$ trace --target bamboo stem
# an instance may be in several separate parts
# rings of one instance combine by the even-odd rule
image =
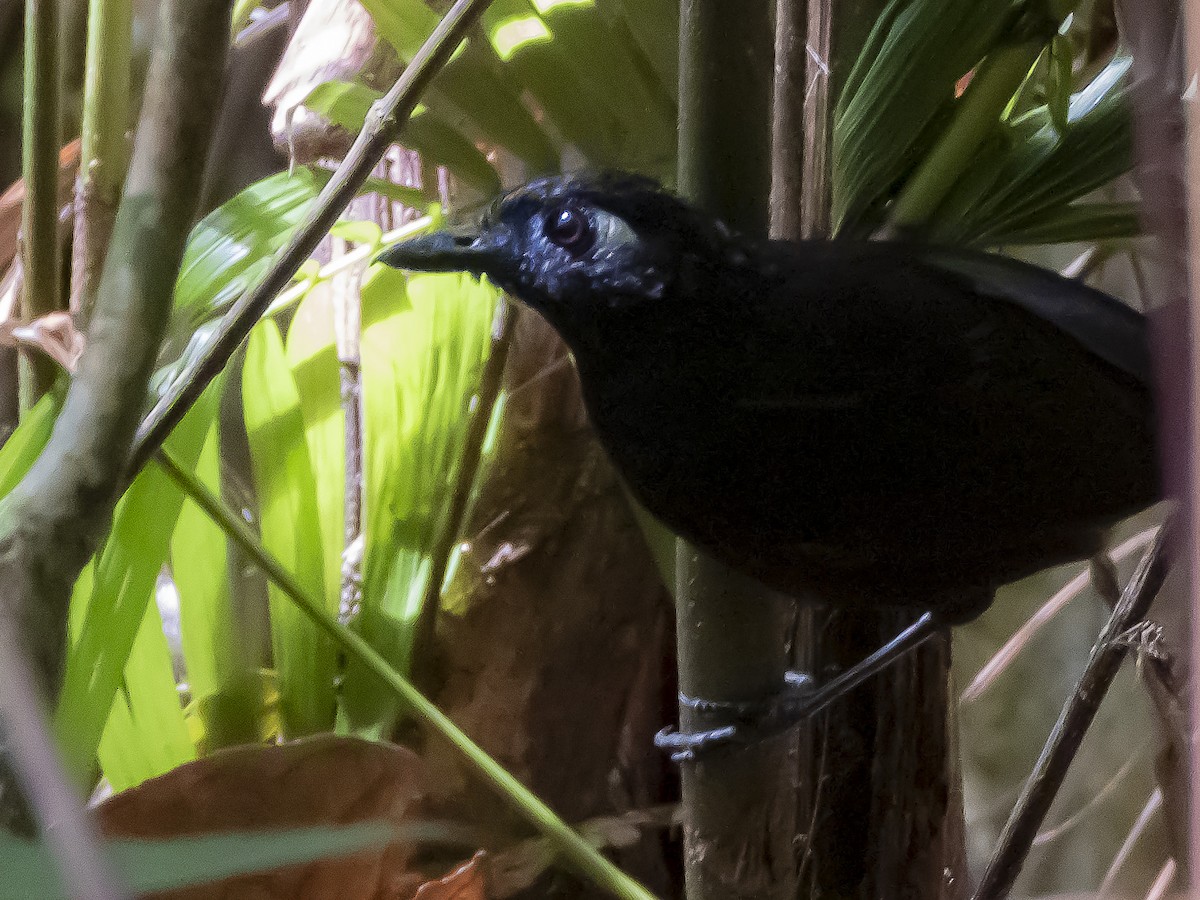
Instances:
[[[75,214],[70,307],[81,327],[89,320],[117,211],[117,206],[129,159],[126,131],[129,112],[133,14],[131,0],[91,0],[89,7],[80,166],[75,191]]]
[[[771,178],[771,64],[774,42],[768,2],[732,4],[718,0],[682,0],[680,26],[679,189],[685,196],[745,234],[766,236]],[[796,799],[789,756],[794,741],[788,734],[758,745],[684,765],[682,773],[686,889],[689,900],[731,900],[735,898],[790,898],[795,895],[796,871],[793,847]],[[791,603],[682,542],[678,545],[676,605],[680,696],[727,702],[767,701],[782,687],[787,666],[785,641]],[[709,728],[693,703],[680,702],[681,729],[686,732]]]
[[[58,160],[60,132],[59,0],[27,0],[25,18],[24,114],[22,139],[25,194],[22,215],[22,237],[24,284],[22,303],[24,318],[31,320],[60,308],[62,294],[58,234]],[[21,379],[22,409],[26,410],[53,385],[58,369],[54,362],[38,353],[25,358]]]

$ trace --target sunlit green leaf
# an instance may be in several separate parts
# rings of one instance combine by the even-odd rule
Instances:
[[[325,596],[322,539],[315,485],[296,388],[277,325],[265,319],[250,334],[242,376],[243,411],[251,450],[262,543],[314,596]],[[294,737],[330,729],[334,720],[334,683],[337,656],[332,642],[274,585],[269,585],[272,641],[281,694],[281,715],[285,736]],[[337,596],[325,598],[330,610],[337,610]]]
[[[115,698],[122,684],[131,694],[144,689],[159,695],[133,704],[134,708],[161,706],[163,684],[145,684],[125,673],[130,654],[154,596],[155,584],[166,560],[170,536],[182,505],[183,495],[160,468],[152,464],[142,471],[117,505],[111,532],[98,554],[95,570],[78,586],[72,597],[72,617],[81,622],[67,656],[63,684],[55,713],[55,726],[68,770],[83,780],[90,772]],[[216,411],[211,390],[189,413],[166,441],[166,449],[185,465],[193,467]],[[122,731],[119,738],[134,743],[141,739],[135,731]],[[156,723],[139,720],[131,724],[155,732]],[[152,659],[137,662],[142,672],[155,668]],[[155,644],[147,642],[142,645],[148,654],[159,652]],[[173,737],[167,737],[165,747],[181,747]],[[162,723],[165,735],[174,727],[170,721]],[[78,589],[91,580],[91,591]],[[175,758],[175,765],[187,759]]]
[[[490,328],[497,294],[493,288],[464,275],[421,275],[407,279],[401,272],[377,266],[371,269],[362,289],[362,362],[365,451],[364,517],[366,544],[362,611],[355,627],[401,671],[406,671],[411,653],[411,626],[419,608],[429,568],[428,553],[459,456],[469,401],[490,344]],[[351,661],[344,680],[343,696],[350,726],[369,734],[374,727],[386,731],[395,712],[393,697],[361,665]]]
[[[118,692],[98,748],[98,757],[106,779],[114,790],[121,791],[164,773],[181,764],[195,759],[197,754],[184,718],[175,682],[171,656],[157,604],[149,602],[125,667],[126,690]]]
[[[591,81],[584,83],[576,75],[566,51],[553,40],[553,33],[527,0],[495,0],[482,16],[482,28],[496,53],[529,90],[565,138],[575,145],[595,164],[616,166],[623,162],[620,147],[623,135],[619,119],[604,105]]]
[[[346,303],[358,302],[346,285],[331,283],[310,292],[298,306],[287,336],[286,355],[297,390],[305,437],[314,478],[324,562],[325,597],[340,598],[342,555],[345,544],[345,419],[341,388],[340,369],[335,337],[338,330],[335,320],[334,291],[342,291]],[[348,273],[340,277],[347,280],[353,277]]]
[[[374,222],[358,220],[349,220],[336,223],[330,230],[330,235],[348,242],[372,245],[378,245],[381,241],[383,232],[379,225]]]
[[[562,2],[558,0],[532,0],[533,5],[554,36],[555,45],[562,48],[563,57],[585,88],[594,92],[597,99],[615,118],[622,167],[664,176],[671,174],[676,150],[676,105],[672,94],[663,87],[656,77],[650,78],[638,66],[635,56],[591,0],[583,2]]]
[[[463,112],[481,131],[488,141],[502,145],[527,163],[533,172],[548,172],[558,167],[558,152],[521,102],[519,91],[511,86],[499,71],[499,64],[491,47],[469,39],[442,72],[424,100],[432,110],[447,121],[453,121],[450,111],[455,107]],[[437,25],[438,17],[422,0],[363,0],[362,5],[371,15],[382,37],[392,45],[405,63],[411,61],[421,44]]]
[[[181,641],[192,708],[199,719],[204,751],[260,739],[260,722],[263,700],[256,655],[259,646],[256,620],[235,605],[230,586],[230,562],[226,536],[191,499],[185,501],[172,536],[170,567],[179,596]],[[194,473],[213,493],[221,494],[218,427],[214,421],[206,436]]]
[[[60,396],[56,393],[47,393],[26,414],[24,418],[0,449],[0,497],[6,496],[26,474],[48,441],[62,404]]]

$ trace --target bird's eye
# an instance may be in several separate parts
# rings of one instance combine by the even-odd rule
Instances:
[[[589,218],[582,210],[570,205],[562,205],[554,208],[548,212],[544,225],[544,233],[549,240],[574,255],[581,255],[591,248],[595,241],[595,233]]]

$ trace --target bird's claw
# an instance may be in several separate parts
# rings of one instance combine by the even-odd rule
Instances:
[[[696,731],[676,731],[668,726],[657,733],[653,742],[660,749],[668,752],[675,763],[693,762],[706,755],[720,750],[751,745],[783,733],[805,718],[809,700],[814,688],[813,678],[803,673],[787,672],[783,689],[774,697],[766,701],[736,702],[712,701],[679,693],[680,705],[693,713],[693,717],[714,727]]]

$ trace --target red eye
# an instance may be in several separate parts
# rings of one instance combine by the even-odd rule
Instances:
[[[574,255],[581,255],[591,248],[596,238],[590,221],[583,211],[571,205],[563,205],[551,209],[547,214],[544,225],[544,233],[548,239]]]

